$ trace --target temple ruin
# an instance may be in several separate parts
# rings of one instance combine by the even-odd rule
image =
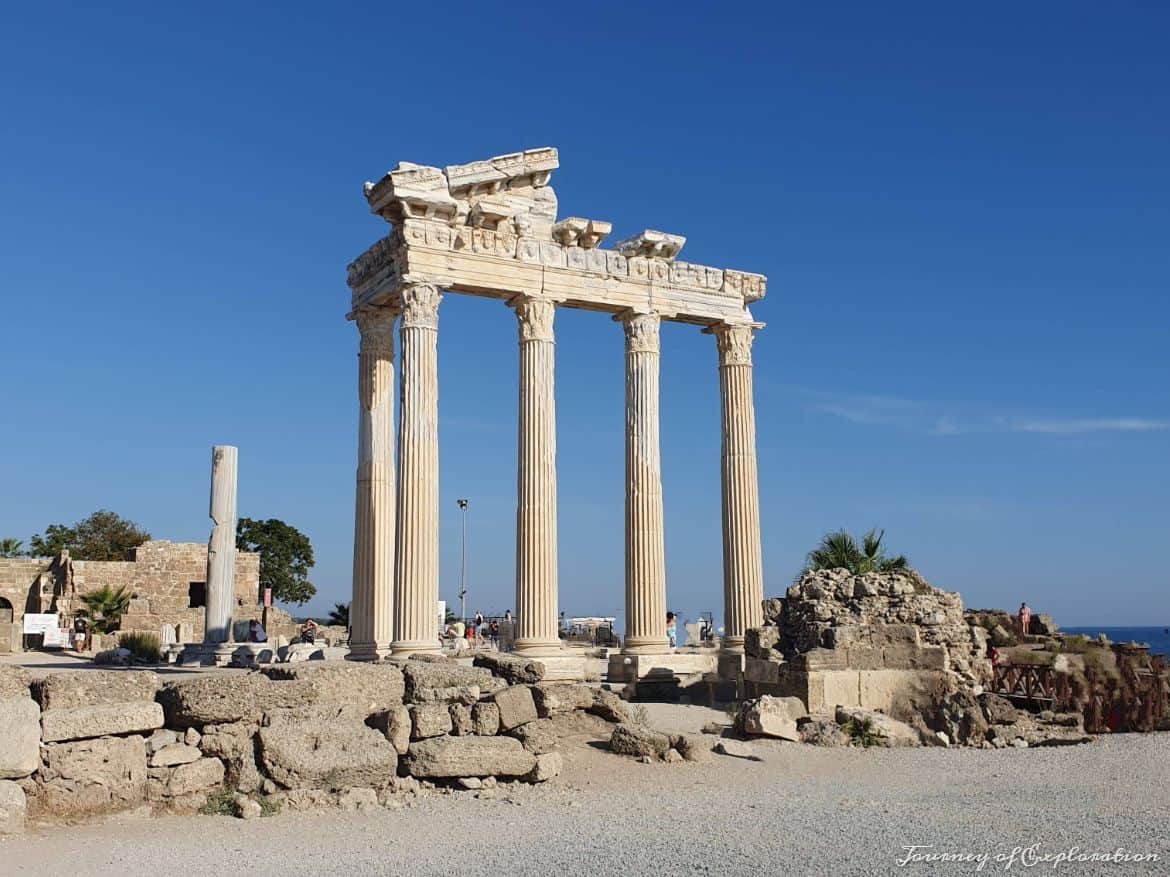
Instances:
[[[580,675],[558,642],[556,426],[554,392],[555,313],[559,306],[609,313],[625,330],[626,350],[625,648],[610,670],[637,677],[683,656],[671,656],[665,631],[666,586],[659,430],[660,323],[667,319],[697,326],[716,340],[721,389],[725,656],[739,668],[746,630],[760,625],[763,594],[751,350],[754,333],[761,328],[748,307],[767,293],[765,276],[679,261],[685,237],[647,229],[606,249],[600,245],[613,228],[608,221],[571,217],[559,220],[551,175],[559,165],[557,149],[540,148],[444,168],[404,163],[364,189],[370,208],[393,228],[349,266],[350,312],[361,333],[358,380],[360,407],[353,584],[351,658],[368,660],[437,650],[434,615],[438,599],[438,509],[437,358],[438,311],[443,290],[498,299],[516,311],[520,361],[516,568],[517,652],[543,661],[552,675]],[[402,345],[397,446],[393,438],[394,324]]]

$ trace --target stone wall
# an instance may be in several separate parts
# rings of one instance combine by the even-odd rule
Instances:
[[[43,584],[51,587],[48,581],[52,565],[52,561],[41,558],[0,558],[0,597],[3,601],[0,606],[4,611],[0,621],[0,653],[21,650],[22,642],[23,617],[26,612],[40,612]],[[11,621],[7,621],[7,612],[9,608],[13,611]]]

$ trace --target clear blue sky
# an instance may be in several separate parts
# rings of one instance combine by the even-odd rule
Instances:
[[[687,235],[683,259],[769,274],[769,295],[754,311],[768,325],[754,346],[767,592],[781,594],[822,532],[876,526],[936,585],[961,590],[970,606],[1030,604],[1066,623],[1170,623],[1166,559],[1170,473],[1170,160],[1170,11],[1163,3],[809,4],[710,7],[694,4],[191,4],[47,3],[10,5],[0,21],[0,366],[6,398],[0,417],[0,535],[23,537],[107,506],[172,540],[204,541],[211,444],[240,446],[240,514],[285,519],[309,534],[317,551],[315,612],[349,596],[356,436],[356,329],[346,321],[345,265],[387,229],[367,211],[360,185],[404,159],[438,166],[546,144],[560,148],[560,214],[612,219],[615,239],[647,226]],[[501,303],[447,295],[440,313],[442,596],[454,601],[459,579],[458,496],[472,498],[470,608],[512,607],[517,355],[514,317]],[[571,613],[613,613],[623,605],[623,348],[620,327],[595,313],[558,315],[561,607]],[[665,328],[661,395],[670,605],[685,615],[721,608],[718,391],[714,342],[691,327]]]

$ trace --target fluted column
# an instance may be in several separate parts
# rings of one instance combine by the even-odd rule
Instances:
[[[238,448],[231,446],[214,446],[212,457],[212,477],[209,514],[213,521],[213,529],[209,539],[205,594],[205,629],[203,642],[209,644],[224,644],[232,641],[232,623],[235,600],[234,578],[236,555]]]
[[[751,349],[755,327],[751,324],[721,324],[708,330],[716,337],[719,356],[722,432],[722,516],[724,567],[725,628],[724,649],[731,652],[742,652],[745,630],[762,624],[763,582]]]
[[[395,655],[438,651],[438,576],[439,556],[438,417],[437,344],[439,289],[431,284],[409,284],[402,290],[402,314],[400,327],[401,371],[396,517],[397,529],[394,569],[394,639],[392,648]]]
[[[540,654],[559,651],[558,614],[555,399],[554,394],[554,302],[529,296],[517,296],[508,303],[515,309],[518,321],[520,358],[516,575],[517,653]]]
[[[393,573],[395,533],[393,435],[394,323],[399,311],[390,307],[366,307],[353,315],[361,334],[359,361],[359,441],[356,489],[352,597],[350,608],[351,633],[349,659],[374,660],[389,654],[393,622]]]
[[[626,458],[625,559],[626,633],[623,651],[632,654],[662,653],[669,650],[666,628],[666,586],[659,416],[660,318],[657,314],[627,313],[617,316],[624,324],[626,343]]]

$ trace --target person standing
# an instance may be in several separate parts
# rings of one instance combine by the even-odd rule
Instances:
[[[677,648],[677,622],[675,613],[668,611],[666,615],[666,631],[670,648]]]
[[[1018,619],[1021,635],[1028,635],[1030,631],[1030,625],[1033,613],[1030,607],[1023,601],[1018,612]]]

